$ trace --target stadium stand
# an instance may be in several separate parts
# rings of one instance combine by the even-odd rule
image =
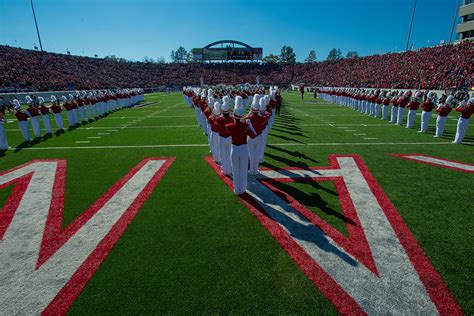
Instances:
[[[319,86],[397,88],[438,89],[469,87],[473,86],[474,63],[474,42],[466,41],[459,44],[438,46],[408,52],[377,55],[359,58],[320,62],[309,64],[287,64],[231,63],[205,64],[200,63],[180,64],[158,64],[138,62],[120,62],[105,59],[75,56],[35,51],[4,46],[0,46],[0,92],[5,92],[22,90],[39,91],[78,89],[97,89],[123,87],[136,87],[151,88],[161,86],[178,86],[199,84],[201,76],[206,84],[253,82],[258,75],[262,84],[274,84],[285,87],[293,83]]]

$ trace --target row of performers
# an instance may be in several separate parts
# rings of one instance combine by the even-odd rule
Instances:
[[[50,116],[53,116],[57,127],[57,131],[60,132],[64,130],[63,110],[65,111],[68,123],[68,127],[71,129],[85,123],[100,119],[110,112],[123,108],[130,107],[144,99],[143,89],[128,89],[114,92],[110,91],[92,91],[88,92],[84,91],[72,93],[58,97],[53,94],[50,98],[51,106],[47,105],[44,97],[30,96],[25,97],[27,108],[22,108],[18,99],[13,99],[10,104],[0,104],[0,150],[4,150],[8,149],[8,143],[4,126],[6,122],[6,113],[9,112],[17,118],[20,131],[25,141],[30,143],[30,122],[33,131],[34,137],[38,138],[42,136],[41,120],[47,135],[52,133],[52,126]]]
[[[316,90],[320,97],[327,101],[345,106],[382,120],[389,119],[392,124],[402,125],[406,110],[408,113],[406,123],[406,128],[412,128],[419,109],[422,108],[421,117],[421,126],[419,132],[424,134],[428,129],[433,110],[437,112],[436,127],[436,131],[434,137],[442,137],[446,121],[449,114],[453,109],[460,113],[457,125],[456,135],[453,143],[460,144],[463,140],[468,128],[470,118],[474,110],[474,98],[464,91],[459,91],[448,96],[444,94],[438,99],[437,94],[433,91],[416,91],[413,95],[411,91],[396,91],[374,90],[369,92],[362,89],[344,89],[325,88]]]
[[[264,154],[269,131],[273,126],[277,107],[281,106],[282,99],[277,87],[270,87],[269,95],[265,95],[265,91],[261,88],[248,93],[235,90],[224,92],[214,92],[213,89],[186,88],[183,92],[186,103],[194,109],[197,122],[207,136],[214,161],[220,165],[222,173],[227,176],[232,176],[233,181],[234,193],[240,195],[246,193],[248,173],[255,177],[258,173],[259,164],[264,161]],[[247,106],[251,100],[250,111],[247,111]],[[253,98],[249,97],[253,92]]]

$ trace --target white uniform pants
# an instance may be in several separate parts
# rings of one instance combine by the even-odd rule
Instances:
[[[56,123],[57,126],[59,130],[63,130],[64,128],[63,118],[61,113],[55,113],[54,116]]]
[[[248,157],[248,149],[247,144],[243,144],[238,146],[232,144],[231,151],[232,172],[233,176],[234,193],[238,195],[245,193],[247,187],[248,167],[249,158]]]
[[[0,122],[0,150],[5,150],[9,148],[6,136],[6,132],[4,126],[4,122]]]
[[[458,144],[462,143],[464,137],[466,133],[469,123],[469,119],[464,118],[460,117],[457,124],[457,129],[454,142]]]
[[[420,132],[426,132],[428,128],[429,124],[429,121],[432,115],[432,114],[431,110],[430,112],[422,111],[421,120],[421,127]]]
[[[41,116],[43,121],[46,132],[47,133],[49,134],[52,133],[51,123],[49,114],[46,114]]]
[[[87,105],[85,106],[86,110],[87,119],[90,120],[91,120],[92,116],[91,118],[91,105]]]
[[[263,134],[260,134],[254,138],[250,138],[250,137],[247,138],[248,142],[248,148],[250,165],[249,172],[252,175],[257,175],[258,173],[258,167],[260,162],[262,149],[261,150],[262,144]]]
[[[407,123],[406,128],[411,128],[413,126],[417,111],[418,110],[409,110],[407,118]]]
[[[374,115],[377,119],[378,118],[380,117],[381,109],[381,105],[379,104],[375,104],[375,111]]]
[[[19,125],[19,128],[22,135],[25,140],[26,141],[30,141],[30,138],[29,125],[28,121],[18,121]]]
[[[84,108],[84,106],[80,107],[79,108],[79,113],[81,120],[82,121],[86,121],[85,113]]]
[[[32,126],[33,132],[35,137],[41,137],[41,128],[40,123],[39,116],[34,116],[36,117],[31,117],[30,120]]]
[[[219,136],[217,132],[212,131],[212,129],[210,129],[210,145],[213,158],[215,162],[220,162],[219,147]]]
[[[435,135],[436,137],[440,137],[443,135],[444,129],[445,124],[447,119],[447,116],[442,116],[438,115],[436,122],[436,131]]]
[[[381,119],[384,120],[388,119],[387,118],[388,110],[389,110],[389,106],[387,105],[383,105],[382,108],[382,115]]]
[[[78,111],[75,107],[71,112],[72,112],[73,124],[74,125],[79,123],[79,120]]]
[[[231,138],[230,136],[226,138],[219,136],[218,140],[219,146],[219,151],[221,163],[221,168],[224,175],[228,175],[232,172],[231,165],[231,154],[230,156],[231,148]]]
[[[74,121],[72,110],[68,110],[70,111],[66,111],[66,114],[69,124],[70,127],[74,125],[75,124]]]
[[[397,125],[402,125],[403,121],[404,114],[405,112],[405,108],[401,107],[398,107],[397,121]]]
[[[391,114],[390,123],[396,123],[397,119],[398,111],[398,107],[394,106],[392,106],[391,110]]]

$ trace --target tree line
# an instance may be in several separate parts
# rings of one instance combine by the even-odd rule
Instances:
[[[292,47],[286,45],[282,47],[279,55],[270,54],[262,58],[262,63],[288,63],[292,64],[296,63],[296,55]],[[185,49],[185,48],[181,46],[177,49],[171,51],[170,58],[172,63],[190,63],[195,62],[192,52]],[[344,56],[339,48],[333,48],[329,53],[326,60],[331,61],[345,59],[358,58],[359,54],[355,51],[349,51],[344,58]],[[155,59],[146,56],[141,59],[142,62],[148,63],[165,64],[166,62],[165,58],[161,56]],[[307,57],[305,58],[304,63],[313,63],[317,62],[317,56],[315,50],[310,50]],[[122,58],[118,58],[114,55],[105,56],[105,59],[122,62],[126,62],[128,61]]]

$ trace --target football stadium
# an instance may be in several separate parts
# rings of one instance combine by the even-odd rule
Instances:
[[[222,2],[236,19],[201,19],[216,8],[215,1],[202,1],[198,8],[190,1],[21,1],[4,1],[0,7],[0,241],[0,315],[61,314],[174,314],[455,315],[474,314],[474,206],[470,199],[474,192],[474,127],[469,125],[474,108],[474,4],[471,0],[430,2],[405,0],[396,3],[381,1],[400,18],[389,25],[373,6],[375,2],[348,0],[338,7],[331,1]],[[337,15],[346,25],[329,24]]]

